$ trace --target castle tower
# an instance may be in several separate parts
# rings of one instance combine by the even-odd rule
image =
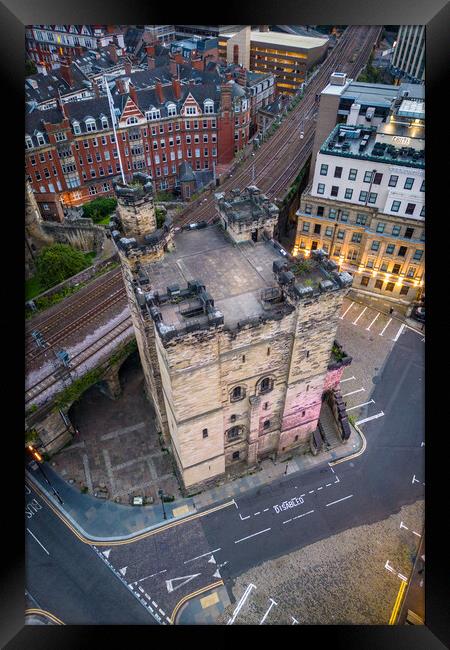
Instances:
[[[44,247],[53,243],[53,239],[44,232],[41,225],[42,220],[37,203],[29,182],[26,182],[25,211],[25,253],[26,271],[27,277],[32,275],[35,270],[35,259],[40,250]]]

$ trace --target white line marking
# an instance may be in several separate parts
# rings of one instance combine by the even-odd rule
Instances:
[[[384,333],[387,327],[388,327],[392,320],[392,318],[390,318],[390,319],[380,334],[379,332],[380,337],[381,335],[382,337]]]
[[[257,512],[256,513],[255,511],[254,516],[260,515],[262,513],[259,511]]]
[[[352,377],[344,379],[341,379],[340,383],[344,383],[344,382],[352,380],[355,380],[355,378],[353,375]]]
[[[370,324],[366,329],[368,331],[370,331],[371,326],[372,326],[377,319],[379,317],[380,313],[377,313],[377,314],[373,320]]]
[[[341,482],[340,481],[340,480],[336,474],[336,479],[335,483]]]
[[[253,537],[269,531],[271,530],[270,526],[269,528],[263,530],[248,536],[235,541],[234,543],[236,544],[246,540]]]
[[[425,442],[421,442],[421,447],[425,446]]]
[[[319,490],[323,489],[323,486],[319,487],[316,489]]]
[[[310,494],[314,492],[314,490],[310,490],[309,493]]]
[[[389,565],[389,561],[387,559],[385,566],[385,568],[393,573],[395,573],[393,569],[394,568]]]
[[[353,323],[355,325],[356,325],[359,319],[363,314],[366,311],[367,307],[364,307],[364,308]]]
[[[153,601],[151,601],[154,607],[157,608],[158,607],[156,603],[152,600]]]
[[[292,520],[292,518],[287,520],[282,522],[283,524],[290,523]]]
[[[232,616],[229,620],[227,624],[227,625],[231,625],[233,624],[245,601],[250,593],[252,588],[256,589],[256,586],[253,584],[251,582],[245,590],[234,611]]]
[[[326,487],[333,485],[330,483],[325,485],[327,486]]]
[[[156,573],[145,577],[136,581],[136,584],[143,581],[147,579],[163,573],[167,572],[167,570],[163,570]]]
[[[366,405],[368,405],[376,402],[372,399],[369,401],[356,406],[349,408],[346,409],[346,411],[349,411],[355,409],[360,408]]]
[[[407,578],[401,574],[399,573],[397,574],[399,578],[400,578],[404,581],[407,582]]]
[[[193,558],[183,562],[185,564],[195,560],[203,557],[207,555],[210,555],[221,550],[221,547],[211,551],[209,551],[203,554]]]
[[[196,573],[198,574],[193,574],[191,575],[178,577],[168,580],[164,581],[166,582],[167,591],[170,593],[176,590],[187,583],[199,576],[202,573]],[[183,579],[183,582],[180,582],[177,586],[173,587],[173,582],[178,581]]]
[[[111,550],[111,549],[108,549],[104,551],[102,553],[108,560]]]
[[[328,463],[330,468],[333,473],[335,473],[334,469],[333,468],[330,464],[331,463]]]
[[[420,537],[422,536],[418,533],[414,531],[412,531],[413,534],[419,537]]]
[[[262,511],[265,512],[269,510],[269,508],[267,508]]]
[[[348,307],[344,313],[340,318],[341,319],[345,318],[344,317],[353,305],[354,303],[352,302],[349,307]]]
[[[243,517],[242,516],[239,512],[239,515],[241,520],[245,520],[251,517],[250,516],[250,515]]]
[[[342,396],[344,398],[360,392],[365,392],[365,388],[361,388],[346,394]]]
[[[43,545],[36,537],[31,531],[28,527],[27,530],[38,543],[49,556],[50,554],[46,548]]]
[[[415,482],[418,482],[419,484],[419,480],[415,478],[415,475],[413,475],[412,484]]]
[[[271,603],[263,618],[260,622],[260,625],[262,625],[266,619],[273,605],[277,605],[277,604],[271,597],[270,599]]]
[[[295,618],[291,616],[291,617],[293,621],[292,625],[297,624],[298,624],[298,622]]]
[[[401,520],[400,527],[400,529],[403,528],[407,530],[409,530],[408,527],[405,526]]]
[[[333,505],[347,499],[352,497],[354,495],[349,495],[336,501],[332,502],[328,504],[326,504],[326,507]]]
[[[395,338],[391,339],[395,342],[396,342],[403,331],[404,327],[405,329],[405,324],[402,324],[399,329],[395,337]]]
[[[300,495],[300,499],[301,498],[305,496],[305,493],[304,493]]]
[[[381,412],[377,414],[361,420],[356,422],[356,425],[359,425],[364,423],[381,417],[384,416],[384,412],[381,411]]]
[[[238,506],[235,500],[234,499],[232,500],[237,509],[238,509]]]
[[[314,512],[314,510],[312,510],[297,516],[292,519],[297,519],[310,514]]]

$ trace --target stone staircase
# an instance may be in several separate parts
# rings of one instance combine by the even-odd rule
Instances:
[[[340,436],[339,426],[333,415],[331,408],[326,401],[322,405],[318,424],[320,433],[324,443],[324,450],[328,451],[337,448],[342,444],[342,440]]]

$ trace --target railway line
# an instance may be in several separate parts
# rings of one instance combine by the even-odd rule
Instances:
[[[254,182],[272,200],[282,197],[289,188],[310,155],[313,147],[315,128],[314,120],[317,107],[316,97],[328,83],[332,71],[345,72],[352,78],[366,63],[381,29],[379,26],[350,26],[345,31],[333,51],[307,85],[302,99],[283,120],[276,133],[239,167],[232,169],[227,178],[220,187],[220,191],[227,191],[235,187],[243,187]],[[96,286],[64,305],[47,318],[31,323],[28,332],[29,339],[35,347],[30,330],[38,328],[52,346],[63,341],[68,334],[80,329],[116,304],[127,301],[120,269],[115,269],[101,278]],[[126,316],[123,320],[95,342],[71,358],[71,369],[75,371],[102,347],[132,326],[130,316]],[[213,193],[186,209],[175,218],[175,225],[181,227],[195,221],[213,221],[216,215]],[[25,391],[27,406],[59,381],[50,373]],[[46,351],[27,346],[27,363],[34,361]],[[256,168],[253,180],[253,164]],[[74,317],[68,322],[68,316]]]

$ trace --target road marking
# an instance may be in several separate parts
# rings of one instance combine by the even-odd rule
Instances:
[[[396,342],[403,331],[404,327],[405,329],[405,324],[402,324],[399,329],[395,337],[395,338],[391,339],[395,342]]]
[[[125,576],[127,568],[127,566],[124,567],[119,570],[119,572],[124,576]]]
[[[255,516],[260,515],[261,514],[260,510],[259,512],[255,512],[254,515]]]
[[[218,567],[216,571],[213,575],[213,577],[220,578],[221,578],[220,572]]]
[[[25,486],[26,494],[30,494],[31,492],[30,488],[25,484]]]
[[[292,519],[297,519],[310,514],[314,512],[314,510],[312,510],[297,516]]]
[[[251,538],[253,537],[269,531],[271,530],[270,526],[269,528],[263,530],[248,536],[235,541],[234,543],[236,544]]]
[[[256,588],[257,587],[253,584],[251,582],[245,590],[234,611],[232,616],[229,620],[227,624],[228,625],[232,625],[234,622],[241,609],[245,602],[253,587],[255,590]]]
[[[335,473],[334,469],[333,468],[330,464],[331,463],[328,463],[330,468],[333,473]]]
[[[393,573],[395,573],[394,568],[389,565],[389,561],[387,559],[385,566],[386,569]]]
[[[404,591],[406,587],[406,582],[402,580],[399,590],[391,615],[389,622],[389,625],[394,625],[395,623],[402,599]]]
[[[273,605],[277,605],[277,604],[271,597],[270,599],[271,603],[263,618],[260,622],[260,625],[262,625],[266,619]]]
[[[333,485],[330,483],[325,485],[327,486],[326,487]]]
[[[413,475],[412,484],[415,482],[419,482],[417,483],[421,482],[419,480],[415,478],[415,475]]]
[[[353,306],[354,302],[352,302],[348,308],[346,310],[342,316],[340,316],[340,319],[343,319],[352,306]]]
[[[265,512],[269,510],[269,508],[267,508],[262,511]]]
[[[356,325],[359,319],[363,314],[366,311],[367,307],[364,307],[364,308],[353,323],[355,325]]]
[[[383,335],[386,329],[392,321],[392,318],[390,318],[390,319],[384,328],[381,333],[379,333],[380,336],[384,336]]]
[[[346,411],[349,411],[355,409],[360,408],[366,405],[368,405],[375,402],[372,398],[370,401],[366,402],[350,408],[347,408]]]
[[[336,474],[336,479],[335,483],[339,483],[340,481],[340,480]]]
[[[401,578],[404,582],[405,580],[405,584],[407,582],[407,578],[401,574],[399,573],[397,574],[399,578]]]
[[[319,487],[316,489],[319,490],[323,489],[323,486]]]
[[[242,516],[239,512],[239,515],[241,520],[245,520],[251,517],[250,516],[250,515],[243,517]]]
[[[111,549],[108,549],[104,551],[102,553],[108,560],[111,550]]]
[[[421,442],[421,447],[425,446],[425,442]]]
[[[377,319],[379,317],[380,313],[377,313],[377,314],[373,320],[370,324],[366,329],[368,331],[370,331],[371,326],[372,326]]]
[[[342,396],[344,398],[360,392],[365,392],[365,388],[361,388],[346,394]]]
[[[150,578],[163,573],[167,572],[166,568],[165,570],[160,571],[154,574],[152,574],[136,581],[134,584],[136,584]]]
[[[414,531],[412,531],[413,534],[419,537],[420,537],[422,536],[418,533]]]
[[[290,523],[292,520],[292,518],[287,520],[282,522],[283,524]]]
[[[209,558],[208,563],[210,563],[217,564],[216,559],[215,561],[214,555],[211,555],[210,560]]]
[[[28,527],[27,530],[38,543],[49,556],[50,554],[46,548],[43,545],[36,537],[31,531]]]
[[[186,561],[184,561],[184,564],[188,563],[201,558],[207,555],[212,555],[212,554],[221,550],[221,547],[218,548],[213,550],[214,551],[209,551],[201,555],[195,557]]]
[[[384,412],[381,411],[381,412],[377,414],[361,420],[356,422],[356,425],[360,426],[359,425],[364,423],[381,417],[384,416]]]
[[[296,624],[300,624],[299,623],[295,618],[291,616],[291,617],[293,621],[292,625]]]
[[[164,581],[166,582],[167,591],[170,593],[176,590],[185,584],[186,584],[200,575],[202,574],[200,573],[196,573],[198,574],[194,574],[187,576],[183,576],[175,578],[168,580]],[[174,587],[172,582],[178,581],[180,580],[184,580],[181,583]]]
[[[355,378],[353,375],[352,377],[344,379],[341,379],[340,383],[344,383],[344,382],[352,380],[355,380]]]
[[[405,526],[401,520],[400,527],[400,529],[403,528],[407,530],[409,530],[408,527]]]
[[[352,497],[354,495],[349,495],[336,501],[332,502],[328,504],[326,504],[326,507],[333,505],[347,499]]]
[[[310,494],[314,492],[314,490],[310,490],[309,493]]]

